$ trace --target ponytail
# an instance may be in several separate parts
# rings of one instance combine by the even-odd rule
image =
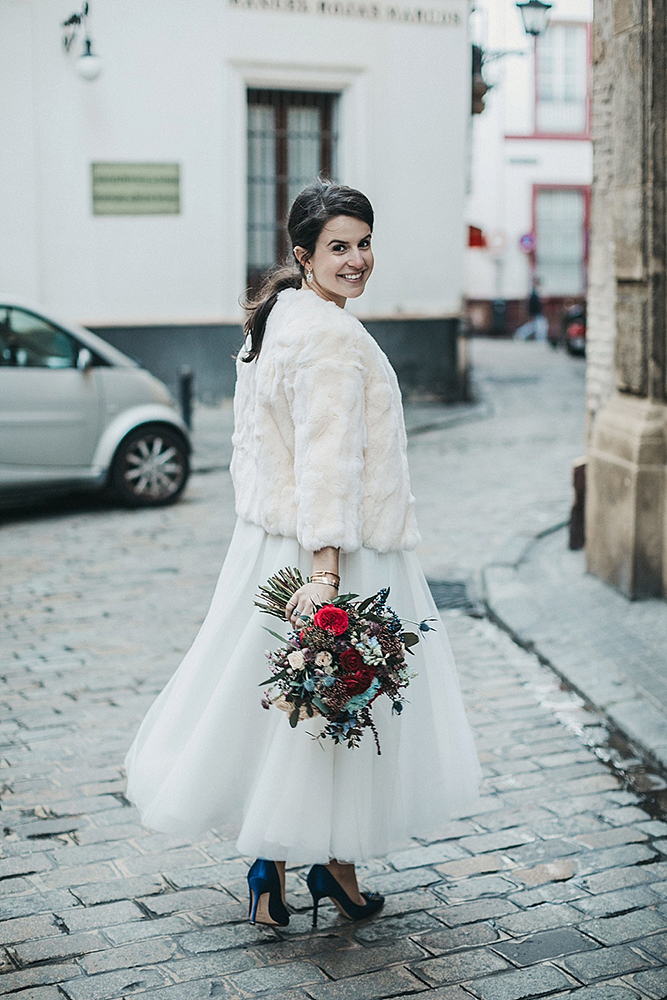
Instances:
[[[244,305],[248,313],[244,326],[244,334],[251,337],[250,347],[242,358],[243,362],[249,363],[258,357],[264,336],[267,319],[277,299],[279,293],[286,288],[302,288],[302,271],[290,265],[285,265],[271,272],[265,281],[257,296],[246,301]]]

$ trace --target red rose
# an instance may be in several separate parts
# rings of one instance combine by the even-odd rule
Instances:
[[[364,669],[364,662],[359,652],[353,648],[349,648],[340,654],[340,660],[344,673],[353,673]]]
[[[345,675],[339,678],[346,688],[349,695],[352,696],[366,691],[374,679],[375,673],[373,668],[365,664],[359,652],[353,648],[347,648],[340,656],[340,661]]]
[[[362,693],[368,689],[373,681],[374,675],[373,671],[367,667],[345,675],[341,680],[350,696]]]
[[[313,622],[317,627],[330,630],[336,635],[341,635],[347,630],[349,623],[348,615],[344,610],[333,605],[325,605],[317,611],[313,618]]]

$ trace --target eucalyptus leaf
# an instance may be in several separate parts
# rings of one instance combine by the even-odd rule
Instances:
[[[290,644],[293,648],[298,649],[298,645],[292,640],[290,640],[283,636],[264,626],[264,630],[280,641],[282,645]]]

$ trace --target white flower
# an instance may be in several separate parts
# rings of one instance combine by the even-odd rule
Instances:
[[[299,650],[295,650],[288,655],[287,659],[290,664],[294,669],[299,670],[303,668],[304,664],[304,656],[303,651]]]
[[[330,652],[326,651],[321,651],[316,654],[315,663],[317,666],[325,668],[331,665],[332,661],[332,656]]]
[[[386,662],[382,649],[377,637],[373,636],[368,636],[366,646],[360,643],[356,646],[363,658],[365,663],[376,666]]]

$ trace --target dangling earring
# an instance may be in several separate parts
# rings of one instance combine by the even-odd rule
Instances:
[[[312,270],[308,270],[306,273],[306,280],[309,285],[313,282],[314,278]]]

